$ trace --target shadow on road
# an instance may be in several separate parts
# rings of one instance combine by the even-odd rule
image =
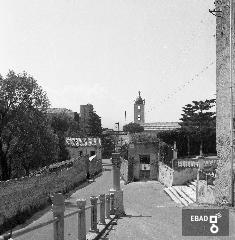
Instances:
[[[111,231],[115,231],[116,229],[115,230],[115,225],[117,225],[117,220],[119,219],[116,219],[116,221],[115,219],[107,229],[105,232],[99,239],[104,240],[109,240],[108,236]]]
[[[148,215],[143,215],[139,214],[141,215],[125,215],[124,217],[132,218],[132,217],[136,218],[143,217],[153,217]],[[122,216],[121,218],[123,218]]]

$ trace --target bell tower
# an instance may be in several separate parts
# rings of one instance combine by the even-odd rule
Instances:
[[[142,124],[145,123],[145,117],[144,110],[145,104],[145,100],[141,98],[140,92],[139,90],[139,95],[136,99],[134,105],[134,123]]]

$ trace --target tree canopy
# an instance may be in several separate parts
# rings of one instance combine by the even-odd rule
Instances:
[[[144,131],[144,127],[137,123],[132,123],[132,122],[128,124],[123,126],[123,131],[131,133],[137,133],[142,132]]]
[[[38,84],[35,79],[24,72],[21,74],[17,74],[13,71],[10,71],[5,78],[1,77],[0,80],[0,158],[1,174],[2,180],[8,180],[18,169],[23,168],[28,175],[29,169],[47,164],[54,161],[57,149],[56,148],[57,137],[48,127],[46,111],[49,106],[49,101],[46,94]]]

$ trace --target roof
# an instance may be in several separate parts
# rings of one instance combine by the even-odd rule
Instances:
[[[177,129],[181,128],[181,127],[178,122],[156,122],[152,123],[144,123],[140,125],[143,126],[145,131],[168,131]]]
[[[66,140],[66,145],[69,146],[73,147],[90,146],[100,146],[101,144],[101,139],[99,138],[73,138],[67,137]]]
[[[135,103],[136,104],[145,104],[145,100],[143,100],[140,94],[140,90],[139,92],[139,96],[136,98]]]

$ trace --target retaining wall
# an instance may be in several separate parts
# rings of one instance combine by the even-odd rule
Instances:
[[[19,179],[14,179],[4,182],[0,182],[0,230],[1,232],[5,225],[14,220],[16,216],[26,212],[29,213],[33,211],[33,209],[38,209],[42,206],[45,206],[53,193],[58,192],[65,193],[77,186],[83,181],[86,180],[86,170],[85,163],[88,159],[88,156],[84,156],[74,161],[73,166],[69,168],[60,169],[57,171],[49,172],[49,171],[30,177],[26,177]],[[97,173],[102,171],[102,165],[101,161],[94,158],[89,165],[89,170],[91,175],[95,175]]]
[[[196,179],[197,175],[197,168],[193,168],[173,169],[166,165],[161,162],[159,162],[159,181],[168,187],[175,185],[182,185],[188,181]]]

